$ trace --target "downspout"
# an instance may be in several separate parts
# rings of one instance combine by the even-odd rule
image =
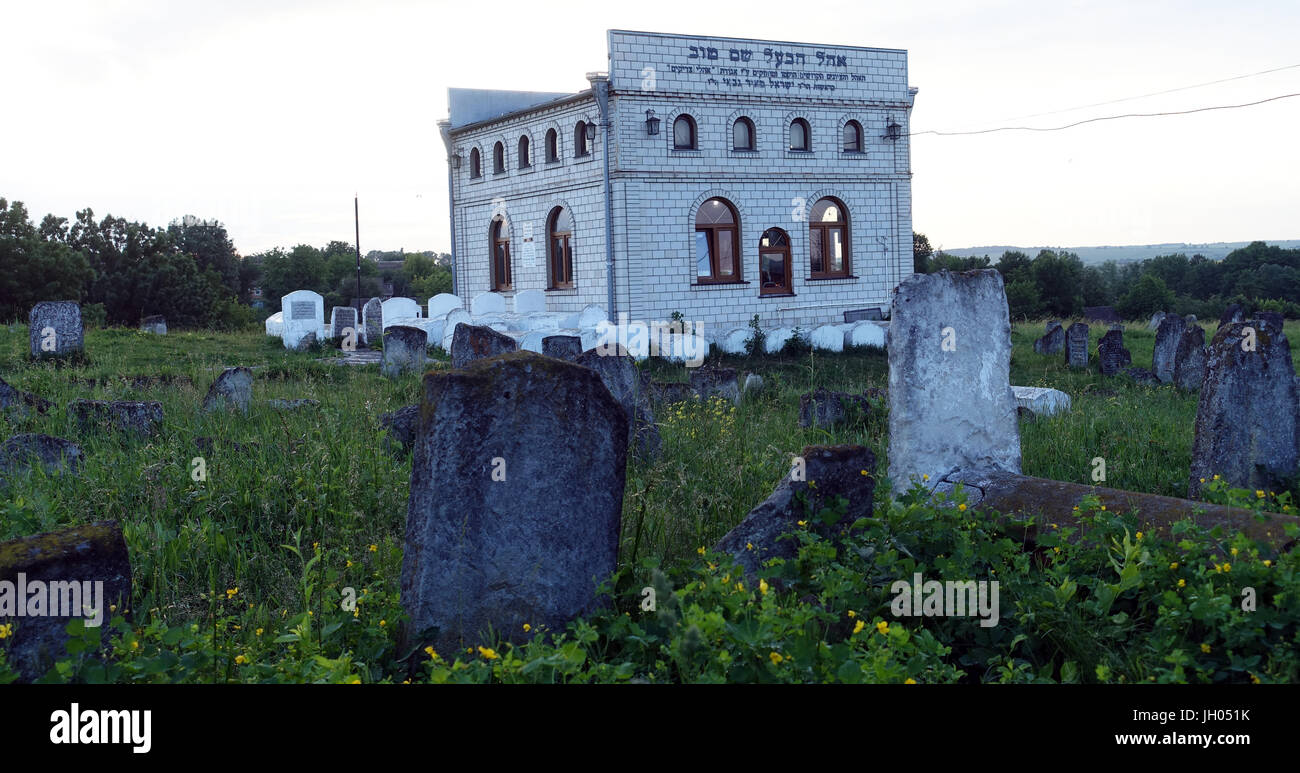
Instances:
[[[612,209],[612,187],[610,169],[610,128],[612,124],[609,113],[609,79],[607,74],[597,73],[588,73],[587,77],[590,82],[600,110],[603,142],[603,170],[605,202],[606,265],[607,275],[608,318],[611,323],[616,319],[615,307],[614,244]]]
[[[452,257],[451,269],[452,275],[452,294],[460,295],[457,291],[457,266],[458,256],[456,246],[456,228],[454,211],[454,173],[460,159],[455,152],[454,145],[450,135],[450,120],[442,120],[437,123],[442,138],[447,150],[448,172],[448,197],[451,253]]]

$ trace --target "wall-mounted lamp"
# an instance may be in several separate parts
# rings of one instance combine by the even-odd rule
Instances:
[[[647,135],[652,136],[659,134],[660,119],[656,117],[652,109],[646,109],[646,120],[645,122]]]
[[[453,169],[460,169],[462,162],[462,157],[458,154],[452,154],[449,158],[450,164]]]
[[[593,142],[596,136],[596,128],[594,122],[586,122],[585,129],[586,138],[588,142]]]
[[[901,126],[891,117],[886,128],[886,134],[881,136],[883,138],[895,141],[901,138]]]

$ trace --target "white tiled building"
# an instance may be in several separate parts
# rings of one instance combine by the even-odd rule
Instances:
[[[747,324],[755,313],[764,327],[843,323],[845,312],[888,308],[890,291],[912,268],[909,124],[916,89],[908,88],[906,51],[899,50],[609,31],[609,72],[588,74],[589,89],[573,94],[450,89],[448,120],[439,124],[448,147],[456,294],[469,298],[485,291],[545,290],[547,311],[576,311],[596,303],[616,318],[656,322],[679,312],[687,320],[703,322],[707,338]]]

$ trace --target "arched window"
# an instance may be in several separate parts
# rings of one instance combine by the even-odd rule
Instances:
[[[770,228],[762,234],[759,243],[760,295],[792,294],[790,242],[788,234],[780,228]]]
[[[492,264],[491,289],[495,291],[509,290],[512,286],[510,249],[510,231],[509,224],[502,216],[498,215],[493,219],[490,231],[490,248],[492,256]]]
[[[583,157],[590,154],[590,143],[587,137],[587,122],[579,120],[574,128],[574,137],[575,157]]]
[[[480,153],[477,147],[471,150],[470,157],[470,174],[471,178],[478,178],[482,176],[482,170]]]
[[[806,120],[797,117],[790,125],[790,150],[795,151],[809,151],[811,147],[810,140],[810,128]]]
[[[525,135],[520,137],[518,144],[518,167],[521,169],[527,168],[531,166],[530,151],[530,143],[528,137]]]
[[[817,200],[810,213],[810,279],[845,277],[850,276],[850,254],[848,213],[842,202],[830,197]]]
[[[504,144],[498,141],[494,146],[493,153],[494,174],[500,174],[505,171],[504,152]]]
[[[680,115],[674,120],[673,133],[674,149],[681,150],[697,150],[696,123],[690,115]]]
[[[731,203],[721,198],[711,198],[703,203],[698,210],[695,225],[697,272],[698,283],[735,282],[741,281],[739,226],[739,219]]]
[[[572,241],[574,226],[572,215],[568,209],[556,206],[550,213],[547,224],[548,236],[548,289],[565,289],[573,287],[572,266]]]
[[[545,142],[546,152],[546,162],[555,162],[559,160],[558,147],[558,136],[555,129],[549,129],[546,134]]]
[[[854,120],[850,120],[845,123],[843,130],[843,150],[846,152],[863,152],[863,136],[861,124]]]
[[[755,149],[755,133],[753,121],[746,117],[742,117],[737,119],[733,125],[733,149],[739,151],[751,151]]]

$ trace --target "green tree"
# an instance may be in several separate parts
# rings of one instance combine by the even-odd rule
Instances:
[[[1083,265],[1078,256],[1071,253],[1057,253],[1052,250],[1042,250],[1032,263],[1031,270],[1041,301],[1041,311],[1055,316],[1071,317],[1080,315],[1083,306],[1082,279]]]
[[[1143,275],[1123,297],[1116,308],[1119,313],[1124,319],[1140,319],[1160,310],[1172,309],[1174,302],[1174,295],[1161,278],[1151,273]]]
[[[914,273],[927,273],[929,260],[934,253],[934,251],[926,235],[913,231],[913,247],[914,269]]]

